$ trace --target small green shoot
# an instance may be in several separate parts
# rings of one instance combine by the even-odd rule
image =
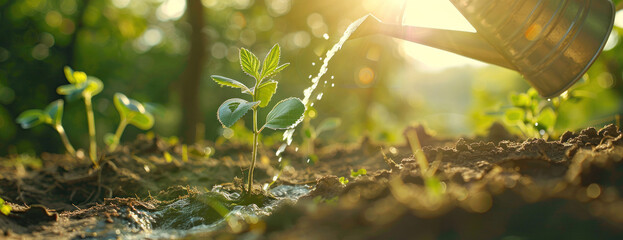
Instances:
[[[547,138],[553,133],[555,124],[556,123],[557,113],[549,106],[546,101],[542,99],[534,88],[530,88],[526,93],[514,94],[510,98],[513,107],[505,111],[504,116],[504,124],[511,126],[516,126],[526,137]]]
[[[108,134],[110,135],[105,136],[105,142],[109,144],[109,150],[111,151],[115,150],[119,143],[122,135],[125,129],[128,124],[133,125],[143,130],[147,130],[154,126],[154,117],[148,112],[146,110],[143,104],[133,99],[130,99],[121,93],[115,93],[114,98],[114,104],[120,116],[120,122],[118,127],[114,135]]]
[[[49,104],[44,110],[34,109],[29,110],[25,111],[18,116],[17,121],[21,126],[22,128],[26,129],[31,128],[43,123],[51,125],[59,134],[66,149],[68,153],[75,157],[76,156],[76,152],[70,142],[62,125],[62,119],[64,106],[64,102],[61,98]]]
[[[12,210],[11,206],[10,206],[7,204],[5,202],[1,197],[0,199],[0,212],[5,215],[9,215]]]
[[[68,101],[72,101],[80,98],[84,99],[87,116],[90,143],[89,151],[89,155],[96,168],[98,167],[97,158],[97,154],[96,135],[94,117],[92,105],[92,97],[98,94],[102,91],[104,86],[101,80],[95,77],[87,76],[86,73],[79,71],[74,71],[68,66],[64,67],[65,76],[70,84],[61,86],[57,88],[57,93],[61,95],[65,95]]]
[[[305,114],[305,119],[303,123],[303,138],[306,143],[307,147],[307,154],[314,164],[319,159],[315,153],[315,144],[316,140],[321,133],[329,131],[338,128],[341,124],[341,119],[337,118],[327,118],[322,121],[315,127],[311,125],[311,120],[317,117],[317,112],[315,108],[309,105]]]
[[[349,182],[349,180],[344,177],[340,177],[339,180],[339,182],[343,185],[347,185]]]
[[[257,116],[259,108],[267,107],[277,89],[278,82],[273,80],[267,80],[287,67],[289,62],[279,66],[280,50],[279,44],[275,44],[265,58],[260,70],[260,61],[254,54],[244,48],[239,49],[241,69],[248,75],[254,78],[255,81],[253,87],[248,87],[239,81],[229,78],[212,74],[211,78],[221,86],[225,86],[240,89],[242,93],[250,95],[252,99],[251,102],[238,98],[233,98],[225,101],[219,108],[217,114],[218,119],[223,126],[229,128],[241,118],[250,110],[252,110],[253,118],[253,141],[252,160],[248,176],[248,185],[247,192],[251,193],[253,182],[253,174],[257,156],[258,139],[259,135],[264,128],[279,130],[289,129],[295,127],[302,119],[305,111],[305,107],[301,100],[293,97],[285,99],[277,103],[269,113],[263,126],[258,128]]]
[[[359,177],[357,176],[362,176],[367,174],[367,170],[363,168],[362,168],[357,171],[355,171],[351,170],[351,174],[350,174],[352,178]]]

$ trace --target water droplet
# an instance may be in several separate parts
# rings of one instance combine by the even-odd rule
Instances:
[[[327,84],[327,81],[325,79],[324,84]]]
[[[307,163],[310,163],[310,159],[307,159]]]
[[[312,66],[315,66],[317,64],[314,62],[312,62]]]
[[[312,75],[309,75],[308,78],[311,79],[312,77]]]
[[[279,157],[278,162],[281,162],[282,161],[282,157]]]
[[[332,74],[331,79],[334,79],[334,76]]]
[[[312,103],[309,105],[313,107],[314,105],[314,103]]]
[[[331,87],[334,87],[336,85],[333,83],[332,82]]]
[[[278,175],[274,175],[276,176],[273,176],[272,181],[276,181],[278,179]]]
[[[533,125],[537,126],[540,124],[536,123]]]
[[[321,100],[323,96],[323,93],[319,93],[317,96],[317,100]]]
[[[326,32],[324,35],[323,33],[323,38],[326,40],[330,39],[329,38],[329,36]]]
[[[547,100],[548,102],[552,100],[550,99],[549,97]]]
[[[321,57],[318,59],[321,61],[324,59]]]
[[[545,135],[545,130],[541,129],[539,132],[539,133],[541,136]]]
[[[297,153],[299,151],[299,147],[296,147],[295,150]]]

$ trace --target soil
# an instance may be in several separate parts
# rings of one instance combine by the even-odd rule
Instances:
[[[276,147],[263,147],[255,170],[256,184],[252,195],[240,196],[250,158],[250,146],[236,144],[217,145],[213,156],[208,158],[200,154],[210,143],[191,146],[188,161],[183,161],[182,146],[171,145],[161,138],[140,136],[135,142],[101,157],[99,170],[94,169],[86,159],[73,158],[66,155],[42,154],[43,166],[39,167],[21,164],[5,164],[0,167],[0,196],[12,206],[13,210],[9,216],[0,215],[0,238],[15,239],[136,238],[164,238],[181,237],[193,239],[217,238],[230,239],[489,239],[623,239],[623,135],[615,125],[609,125],[601,129],[588,128],[575,133],[566,132],[557,140],[530,139],[522,140],[510,134],[502,126],[495,124],[487,137],[444,139],[431,136],[420,126],[405,129],[405,136],[417,135],[423,153],[429,166],[425,172],[415,157],[408,141],[404,146],[385,146],[365,138],[360,143],[349,146],[316,144],[318,162],[308,164],[306,155],[289,147],[284,154],[289,164],[277,163],[274,154]],[[280,178],[269,187],[275,189],[281,186],[299,186],[303,196],[298,200],[276,202],[280,197],[261,190],[278,174]],[[223,211],[251,212],[236,218],[228,217],[223,221]],[[367,169],[367,175],[352,177],[351,170]],[[340,183],[339,176],[349,180],[347,184]],[[169,154],[173,157],[170,162],[163,156]],[[202,228],[207,225],[220,227]]]

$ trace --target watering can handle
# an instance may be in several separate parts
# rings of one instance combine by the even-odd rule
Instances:
[[[514,70],[518,69],[505,58],[477,33],[469,32],[448,30],[388,24],[382,22],[372,15],[368,15],[364,22],[353,34],[350,38],[357,38],[372,34],[381,34],[413,42],[444,50],[481,61]]]

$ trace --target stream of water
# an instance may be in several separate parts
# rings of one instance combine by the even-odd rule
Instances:
[[[321,58],[323,62],[321,66],[317,75],[313,78],[311,78],[311,86],[304,90],[304,96],[303,100],[302,100],[306,107],[313,106],[314,102],[311,97],[318,86],[322,77],[327,73],[328,69],[328,65],[330,61],[337,52],[341,49],[343,45],[368,16],[367,15],[359,19],[358,19],[349,25],[344,33],[337,43],[327,52],[324,58]],[[295,128],[291,128],[293,129],[286,130],[283,135],[283,139],[285,142],[278,149],[275,156],[279,156],[285,149],[288,146],[292,143],[292,137],[295,131]],[[316,99],[319,100],[322,98],[323,94],[322,92],[317,95]],[[323,38],[328,39],[328,35],[325,34]],[[327,84],[327,81],[324,81],[324,84]],[[334,79],[332,75],[331,79]],[[333,82],[331,86],[334,86]]]

